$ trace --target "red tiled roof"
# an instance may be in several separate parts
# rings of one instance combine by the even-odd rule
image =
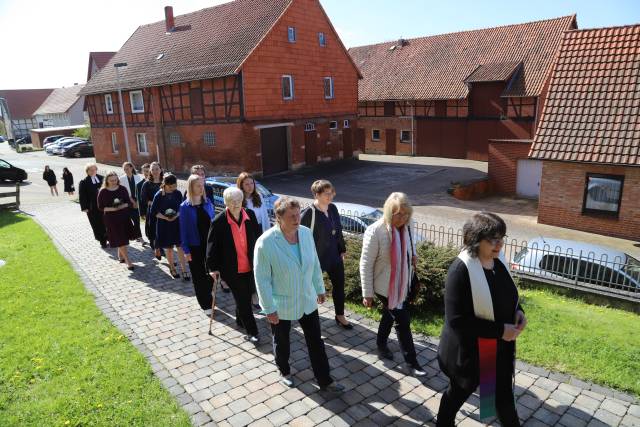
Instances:
[[[17,90],[0,90],[0,98],[5,98],[8,105],[10,115],[12,120],[31,118],[34,113],[52,92],[55,89],[19,89]]]
[[[95,62],[98,71],[102,69],[108,62],[117,52],[90,52],[89,62],[88,67],[87,81],[91,80],[92,74],[92,62]]]
[[[237,0],[184,15],[175,16],[175,26],[185,28],[166,35],[165,20],[139,27],[117,53],[100,72],[93,76],[80,95],[112,91],[117,89],[114,63],[124,62],[129,65],[121,70],[121,89],[132,89],[200,79],[221,77],[237,73],[239,67],[288,7],[293,0]]]
[[[640,25],[575,31],[565,33],[550,84],[549,91],[530,153],[530,157],[535,159],[613,164],[640,165]]]
[[[522,63],[521,61],[510,61],[508,62],[504,62],[484,64],[477,67],[464,81],[465,83],[484,82],[500,82],[508,80]]]
[[[359,99],[364,101],[406,99],[436,100],[441,99],[461,99],[467,97],[469,89],[464,81],[480,65],[513,62],[523,62],[523,69],[502,96],[538,96],[542,91],[544,83],[553,63],[563,32],[575,27],[575,15],[548,20],[411,39],[406,46],[391,48],[398,43],[392,42],[353,48],[349,51],[364,77],[359,84]]]

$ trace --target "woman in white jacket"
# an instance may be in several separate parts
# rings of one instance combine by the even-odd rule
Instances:
[[[129,162],[125,162],[122,166],[124,173],[125,174],[119,177],[120,185],[126,188],[131,199],[129,205],[131,219],[133,223],[134,233],[132,237],[136,239],[139,242],[143,243],[143,241],[140,226],[140,214],[138,208],[138,203],[137,184],[142,181],[142,177],[138,175],[133,164]]]
[[[265,232],[272,227],[267,207],[257,189],[254,178],[247,172],[242,172],[238,177],[236,183],[238,188],[244,192],[244,207],[250,209],[254,212],[263,232]]]
[[[360,269],[363,303],[367,307],[372,307],[374,293],[384,306],[377,334],[378,353],[380,357],[393,360],[393,354],[388,347],[387,343],[391,330],[394,325],[404,358],[410,372],[417,377],[427,375],[418,363],[410,326],[410,315],[407,298],[409,293],[413,272],[417,259],[410,230],[412,207],[405,193],[394,192],[385,201],[382,218],[369,226],[365,231],[360,262]]]

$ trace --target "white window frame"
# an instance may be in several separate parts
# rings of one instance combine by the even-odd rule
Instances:
[[[350,121],[347,119],[346,118],[343,122],[343,128],[350,128]]]
[[[203,133],[203,141],[206,147],[214,147],[216,144],[216,135],[214,131],[207,131]],[[209,133],[212,137],[212,141],[210,144],[207,140],[207,136]]]
[[[281,80],[281,86],[282,96],[283,100],[293,100],[295,95],[294,90],[294,80],[293,76],[289,75],[282,75]],[[289,80],[289,84],[290,96],[286,97],[284,92],[285,84],[285,79],[288,78]]]
[[[136,147],[139,154],[148,155],[149,153],[148,149],[148,145],[146,137],[146,133],[136,133]],[[140,149],[141,147],[141,143],[145,144],[144,145],[144,151]]]
[[[118,153],[117,139],[117,135],[116,132],[112,132],[111,137],[111,147],[113,155]]]
[[[329,124],[329,129],[332,130],[337,130],[338,128],[338,122],[336,121],[330,121]]]
[[[141,90],[137,90],[135,91],[131,91],[129,92],[130,100],[130,104],[132,113],[143,113],[145,112],[143,95]],[[135,109],[134,106],[134,95],[139,94],[142,101],[142,109]]]
[[[287,35],[289,43],[296,43],[297,39],[297,36],[296,27],[289,26],[287,31]]]
[[[324,98],[328,100],[330,99],[334,99],[335,94],[334,93],[334,82],[333,77],[324,77],[323,82],[323,90]],[[326,86],[325,86],[327,81],[331,82],[330,83],[330,93],[328,97],[326,91]]]
[[[374,141],[380,141],[381,139],[381,131],[378,129],[372,129],[371,134],[371,140]],[[377,130],[378,134],[378,138],[375,138],[374,134]]]
[[[319,44],[321,47],[326,47],[326,34],[323,32],[319,32],[318,34],[318,38]]]
[[[105,94],[104,96],[105,102],[105,106],[106,114],[110,115],[114,114],[113,104],[112,95],[110,94]]]
[[[411,130],[401,130],[400,133],[400,142],[403,143],[410,143],[412,139],[412,134]],[[403,132],[408,132],[409,134],[409,138],[407,139],[403,139],[402,136]]]

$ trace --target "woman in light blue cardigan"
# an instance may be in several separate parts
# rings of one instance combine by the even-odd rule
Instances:
[[[343,386],[334,382],[330,375],[330,367],[321,335],[318,305],[325,301],[325,288],[312,234],[308,228],[300,225],[300,205],[296,200],[286,197],[281,197],[274,206],[277,224],[261,236],[256,243],[254,253],[254,273],[260,304],[271,325],[275,360],[281,375],[281,383],[288,387],[294,387],[289,362],[291,321],[297,320],[302,328],[310,357],[313,371],[321,390],[337,393],[344,391]]]

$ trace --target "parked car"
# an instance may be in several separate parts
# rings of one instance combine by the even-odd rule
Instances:
[[[0,159],[0,181],[7,180],[14,182],[21,182],[27,179],[27,175],[26,171],[20,168],[16,167],[5,161]]]
[[[383,213],[380,209],[369,206],[357,204],[348,203],[334,202],[340,214],[341,225],[342,225],[344,231],[350,233],[364,233],[367,227],[372,224],[383,216]]]
[[[510,267],[514,272],[544,278],[583,283],[627,290],[640,289],[640,261],[633,257],[621,251],[605,247],[581,242],[557,239],[550,239],[542,237],[530,240],[527,245],[514,254]]]
[[[20,138],[13,140],[9,140],[9,143],[12,148],[17,150],[18,145],[24,145],[31,144],[31,139],[30,135],[25,137]]]
[[[70,145],[76,142],[82,141],[78,138],[72,137],[66,137],[60,139],[52,144],[49,145],[45,148],[45,152],[50,155],[59,155],[62,147]]]
[[[42,148],[46,148],[47,145],[55,142],[66,136],[63,135],[52,135],[45,138],[42,143]]]
[[[65,157],[73,157],[77,158],[84,157],[94,157],[94,152],[93,145],[87,141],[79,141],[66,146],[60,147],[60,154]]]
[[[218,176],[216,177],[210,177],[206,178],[205,182],[213,187],[214,191],[214,204],[216,208],[224,208],[224,203],[222,194],[226,188],[236,186],[237,177],[227,176]],[[258,191],[266,205],[270,216],[273,220],[273,208],[274,204],[278,197],[257,181],[254,181]]]

